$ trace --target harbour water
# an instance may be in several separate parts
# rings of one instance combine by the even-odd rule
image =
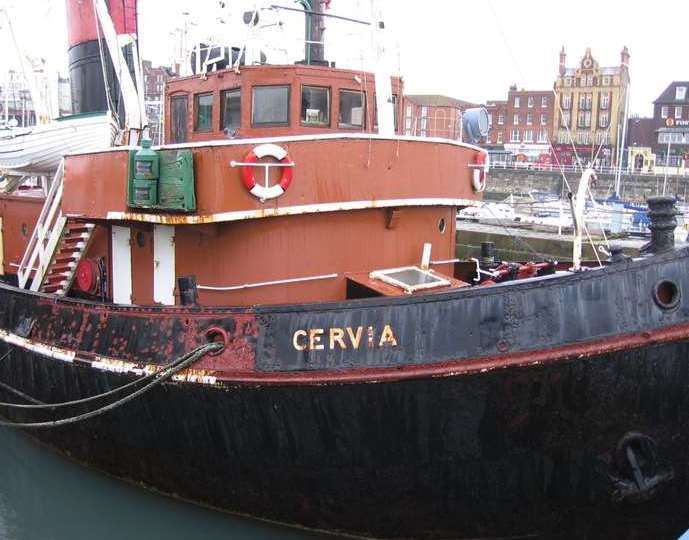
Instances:
[[[22,434],[2,428],[0,432],[0,540],[149,540],[161,538],[168,540],[215,539],[290,540],[319,538],[315,535],[231,516],[158,495],[87,469],[35,443]]]

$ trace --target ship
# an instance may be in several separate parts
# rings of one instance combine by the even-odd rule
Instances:
[[[488,244],[480,259],[455,258],[456,211],[480,203],[490,171],[486,151],[470,141],[412,137],[402,134],[403,80],[388,73],[352,71],[325,61],[320,43],[328,2],[301,2],[307,17],[307,61],[275,65],[261,61],[261,54],[230,54],[230,65],[170,80],[165,90],[165,145],[153,148],[145,137],[128,145],[64,156],[45,195],[1,194],[3,273],[0,289],[0,387],[2,422],[87,466],[165,494],[235,514],[329,533],[378,538],[675,537],[689,526],[689,426],[684,413],[689,401],[689,248],[673,246],[674,202],[669,196],[649,200],[652,236],[641,258],[614,252],[605,264],[496,261]],[[89,2],[68,1],[68,13],[85,25],[95,20]],[[483,112],[466,113],[465,131],[480,133]],[[376,12],[360,20],[376,35],[386,30]],[[133,3],[110,2],[110,15],[117,20]],[[98,45],[77,42],[70,53],[81,70],[78,53]],[[81,81],[94,78],[103,68],[95,59]],[[583,194],[593,171],[585,171],[581,181]],[[97,34],[72,23],[81,37]]]

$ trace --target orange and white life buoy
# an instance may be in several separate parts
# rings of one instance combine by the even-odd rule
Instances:
[[[291,183],[293,178],[293,171],[294,163],[289,156],[285,149],[275,144],[263,144],[256,147],[247,154],[242,163],[231,162],[231,166],[241,166],[240,171],[242,182],[252,195],[262,200],[272,199],[280,196],[287,190]],[[282,169],[280,183],[270,186],[267,185],[267,179],[270,167],[277,167]],[[255,171],[256,168],[264,168],[265,172],[266,184],[261,186],[256,180]],[[265,157],[272,157],[278,161],[278,164],[263,164],[258,161]]]
[[[483,192],[486,187],[487,174],[489,170],[489,163],[488,156],[486,152],[481,151],[476,153],[471,167],[473,170],[472,186],[475,192]]]

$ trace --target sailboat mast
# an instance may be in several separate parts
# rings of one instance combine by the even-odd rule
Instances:
[[[615,188],[615,195],[619,197],[621,189],[621,176],[622,164],[624,156],[624,150],[625,146],[628,121],[630,94],[630,86],[628,83],[625,92],[625,108],[621,140],[619,145],[618,160],[618,165],[616,173]]]

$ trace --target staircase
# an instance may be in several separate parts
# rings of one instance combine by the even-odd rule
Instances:
[[[74,278],[77,266],[88,246],[95,226],[89,223],[80,223],[62,216],[61,206],[64,172],[64,161],[62,161],[54,177],[43,207],[18,269],[18,279],[20,287],[27,288],[30,282],[30,290],[44,292],[64,296],[68,291]]]

